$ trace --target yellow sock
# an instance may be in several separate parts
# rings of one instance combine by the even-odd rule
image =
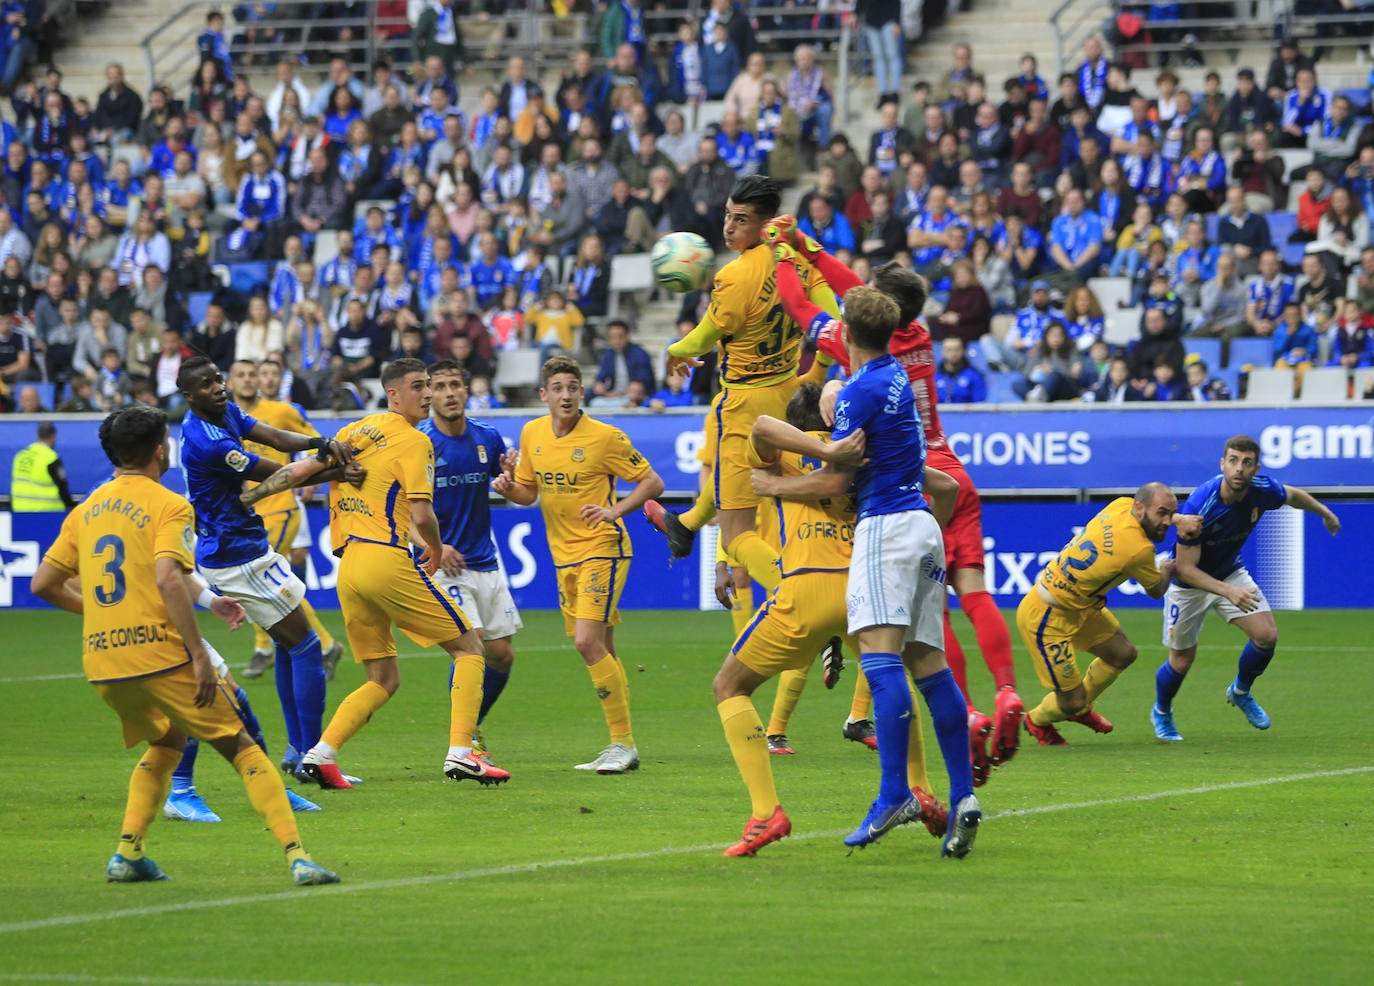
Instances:
[[[454,659],[453,683],[450,692],[450,747],[471,747],[483,695],[483,684],[486,663],[481,655],[465,654]]]
[[[616,656],[608,653],[604,658],[588,668],[596,693],[601,703],[612,742],[635,747],[631,726],[628,682],[621,663]]]
[[[872,699],[870,687],[860,665],[855,661],[856,677],[854,691],[849,716],[850,720],[857,721],[871,718],[871,709]]]
[[[254,645],[255,651],[272,654],[276,648],[273,640],[264,628],[254,623]]]
[[[335,645],[335,639],[319,618],[307,600],[302,599],[300,606],[306,617],[309,625],[315,632],[320,641],[322,651],[328,651]]]
[[[700,491],[696,500],[691,508],[679,515],[679,520],[690,530],[697,531],[706,525],[717,513],[714,497],[714,488],[713,483],[706,483]]]
[[[1067,720],[1067,716],[1060,707],[1056,693],[1049,693],[1040,705],[1029,711],[1028,716],[1034,724],[1043,726]]]
[[[739,534],[726,548],[731,563],[745,567],[753,580],[759,583],[766,590],[771,593],[781,583],[780,556],[756,531],[750,530]]]
[[[769,819],[779,803],[774,782],[766,736],[756,709],[748,696],[735,696],[717,704],[728,745],[751,798],[753,818]]]
[[[300,833],[280,775],[259,746],[254,745],[236,755],[232,764],[244,783],[250,802],[284,850],[289,863],[298,858],[309,859],[301,844]]]
[[[769,735],[785,734],[791,717],[806,685],[808,677],[807,670],[787,670],[778,675],[778,685],[767,731]]]
[[[1084,686],[1089,705],[1119,677],[1121,671],[1113,667],[1100,659],[1094,659],[1090,664],[1083,677]]]
[[[908,672],[908,684],[913,698],[911,719],[909,729],[909,749],[907,767],[908,787],[919,787],[929,794],[935,794],[927,773],[926,765],[924,737],[920,709],[921,703],[920,694]]]
[[[736,637],[740,635],[751,620],[755,610],[753,600],[752,585],[748,584],[743,588],[737,590],[733,603],[731,615]]]
[[[160,810],[168,795],[173,771],[181,759],[182,752],[165,746],[150,746],[140,759],[131,776],[125,816],[122,825],[118,852],[128,859],[139,859],[143,857],[142,845],[150,824]]]
[[[368,681],[342,700],[320,740],[337,751],[362,728],[373,714],[386,704],[391,695],[380,684]]]

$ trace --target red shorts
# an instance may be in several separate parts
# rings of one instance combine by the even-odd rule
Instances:
[[[981,521],[981,501],[976,487],[956,455],[948,449],[931,449],[927,455],[927,464],[953,477],[960,485],[952,518],[943,533],[946,553],[947,569],[952,572],[961,569],[976,569],[981,571],[984,567],[984,551]]]

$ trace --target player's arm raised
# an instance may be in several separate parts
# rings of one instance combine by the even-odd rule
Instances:
[[[366,477],[366,470],[350,457],[353,451],[349,448],[350,458],[346,465],[336,465],[333,460],[323,461],[315,457],[297,460],[280,467],[266,459],[260,459],[246,475],[249,480],[260,480],[256,486],[240,495],[240,502],[249,507],[267,497],[287,490],[324,483],[342,481],[357,485]]]
[[[1285,486],[1288,504],[1298,509],[1318,515],[1321,519],[1327,531],[1334,536],[1341,530],[1341,524],[1339,518],[1329,508],[1303,489],[1292,486]]]
[[[334,463],[348,464],[353,460],[353,451],[347,444],[317,436],[313,437],[275,428],[258,421],[246,436],[251,440],[278,450],[292,454],[307,451],[314,451],[322,458],[332,459]]]

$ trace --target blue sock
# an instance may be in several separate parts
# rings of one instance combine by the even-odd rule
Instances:
[[[510,673],[497,671],[488,665],[484,670],[483,689],[483,698],[479,709],[478,724],[482,723],[490,710],[494,705],[509,681]],[[449,675],[452,677],[452,667]]]
[[[1156,678],[1157,698],[1156,705],[1160,711],[1167,713],[1171,711],[1172,701],[1180,689],[1187,672],[1180,672],[1173,668],[1170,662],[1166,659],[1157,670]]]
[[[881,776],[878,801],[889,805],[903,802],[912,796],[907,785],[907,764],[910,736],[909,732],[913,698],[908,687],[905,668],[898,653],[862,653],[860,661],[872,693],[874,723],[877,736]]]
[[[289,652],[294,682],[294,698],[300,733],[300,744],[292,744],[299,750],[309,750],[319,741],[322,732],[326,689],[326,679],[323,663],[321,643],[316,633],[312,630],[306,638]]]
[[[268,752],[267,744],[259,721],[252,709],[248,694],[242,686],[238,686],[235,695],[235,700],[237,704],[240,718],[251,737],[264,753]]]
[[[966,701],[953,676],[952,671],[947,668],[914,682],[927,704],[950,781],[950,804],[952,809],[963,797],[973,794],[973,781],[968,732],[968,709]]]
[[[186,742],[182,758],[173,772],[172,778],[171,791],[177,793],[189,790],[194,787],[193,775],[199,747],[199,741],[193,737],[189,737]]]
[[[1257,677],[1263,674],[1274,654],[1274,649],[1262,649],[1252,642],[1247,642],[1241,653],[1238,664],[1238,672],[1234,685],[1236,691],[1248,693]]]
[[[299,565],[294,564],[290,566],[292,571],[303,584],[307,582],[308,569],[306,564],[303,563]]]
[[[295,699],[293,669],[289,652],[283,644],[275,644],[276,657],[274,668],[277,691],[286,729],[288,745],[296,750],[309,749],[301,746],[301,732]]]

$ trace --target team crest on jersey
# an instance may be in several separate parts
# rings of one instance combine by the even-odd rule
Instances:
[[[484,464],[488,464],[488,453],[485,445],[479,445],[476,446],[478,458],[480,463]]]
[[[1260,510],[1257,508],[1252,508],[1251,516],[1250,521],[1252,525],[1257,523],[1260,516]]]
[[[234,448],[225,454],[225,463],[232,469],[237,472],[242,472],[246,470],[250,463],[249,456],[244,452]]]
[[[184,546],[188,552],[192,552],[194,548],[194,535],[192,525],[186,525],[183,529],[182,537]]]
[[[577,463],[583,462],[585,459],[585,451],[581,448],[575,448],[571,454],[571,461]]]

